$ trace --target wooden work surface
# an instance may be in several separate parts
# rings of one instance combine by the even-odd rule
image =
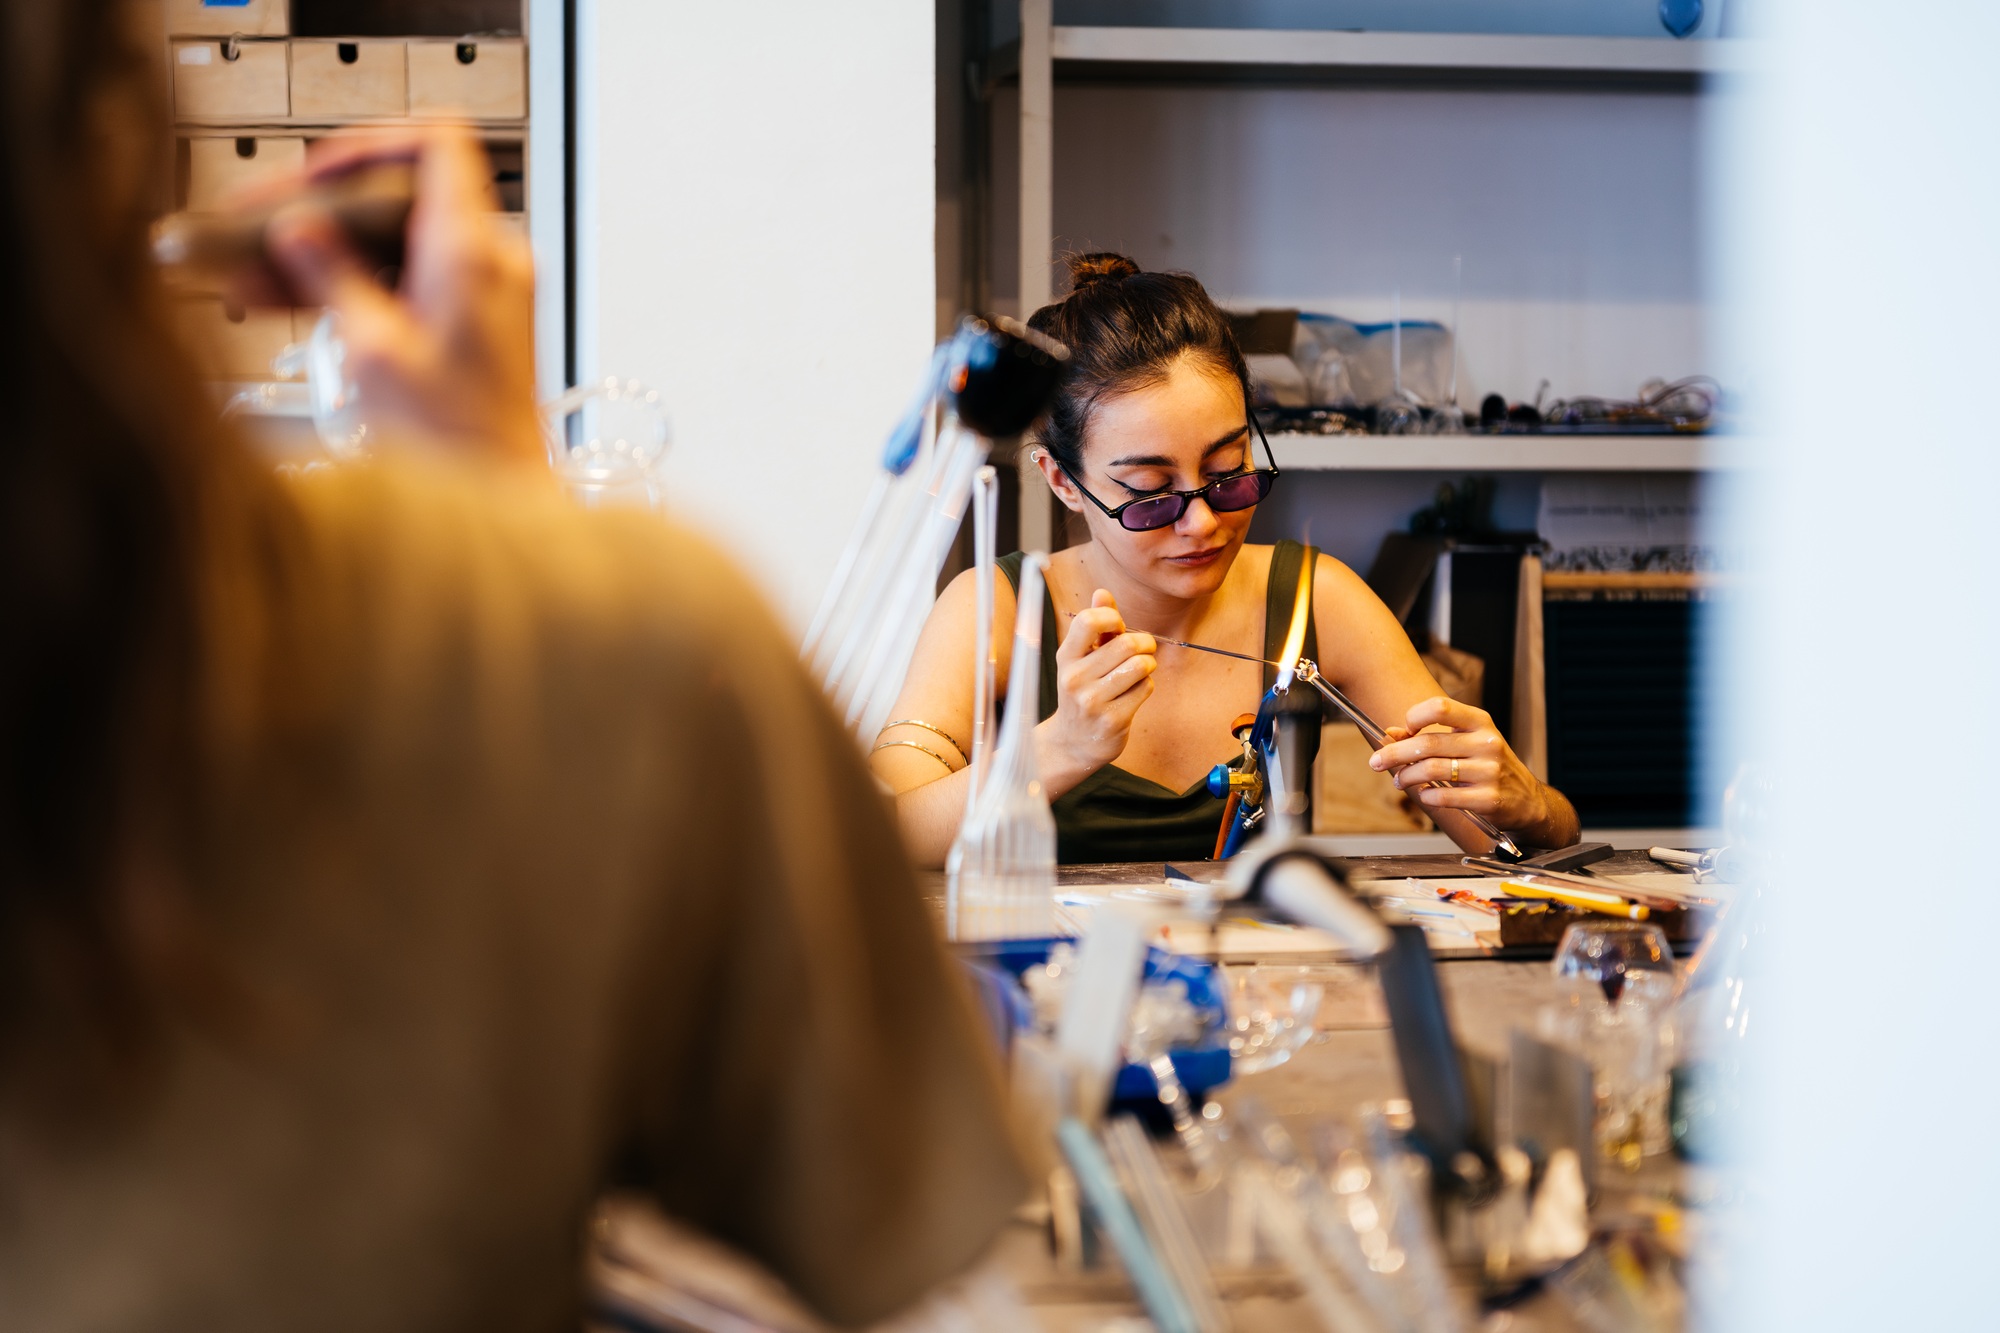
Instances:
[[[1174,871],[1201,882],[1219,881],[1227,874],[1228,862],[1201,861],[1195,862],[1149,862],[1059,865],[1057,877],[1058,886],[1111,886],[1160,882],[1170,865]],[[1463,866],[1458,854],[1411,855],[1328,858],[1345,870],[1351,879],[1436,878],[1479,875],[1478,871]],[[1651,860],[1642,849],[1615,851],[1610,858],[1588,867],[1585,873],[1654,873],[1669,869]],[[944,878],[941,872],[930,872],[934,891],[942,895]]]

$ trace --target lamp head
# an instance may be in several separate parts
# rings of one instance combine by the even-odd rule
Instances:
[[[1052,398],[1069,352],[1062,344],[1005,317],[965,318],[954,337],[955,355],[943,388],[960,421],[988,439],[1005,439],[1020,435],[1044,412]]]

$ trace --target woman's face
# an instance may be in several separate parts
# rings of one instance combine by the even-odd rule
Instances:
[[[1113,509],[1133,499],[1167,490],[1191,491],[1254,465],[1241,388],[1234,377],[1193,356],[1182,356],[1163,382],[1099,402],[1087,427],[1079,479],[1105,505]],[[1126,574],[1164,594],[1193,600],[1219,589],[1246,536],[1255,509],[1217,514],[1203,498],[1194,499],[1173,526],[1142,532],[1129,531],[1076,491],[1073,483],[1048,459],[1043,470],[1065,505],[1084,516],[1094,540]]]

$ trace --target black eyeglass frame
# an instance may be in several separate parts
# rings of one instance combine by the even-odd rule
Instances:
[[[1066,477],[1108,517],[1118,521],[1121,527],[1129,531],[1154,531],[1177,524],[1195,498],[1200,497],[1217,513],[1236,512],[1253,507],[1267,498],[1281,472],[1261,425],[1251,413],[1246,426],[1263,445],[1270,468],[1248,468],[1220,477],[1200,488],[1188,491],[1165,490],[1135,497],[1115,507],[1106,504],[1092,493],[1080,477],[1058,458],[1049,454]],[[1216,487],[1247,475],[1259,475],[1267,478],[1256,500],[1238,509],[1218,509],[1208,494]],[[1132,528],[1121,516],[1135,505],[1158,501],[1169,496],[1177,498],[1181,503],[1169,520],[1143,528]]]

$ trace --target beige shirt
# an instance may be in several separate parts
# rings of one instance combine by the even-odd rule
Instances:
[[[196,893],[237,1004],[176,1011],[161,1082],[126,1122],[63,1144],[0,1122],[0,1328],[50,1330],[554,1330],[578,1325],[578,1258],[587,1208],[608,1181],[637,1182],[666,1209],[759,1257],[836,1321],[883,1315],[974,1257],[1023,1191],[991,1060],[864,765],[756,596],[709,547],[643,516],[588,515],[539,489],[407,465],[341,470],[273,497],[296,510],[276,583],[227,590],[229,644],[211,662],[222,736]]]

